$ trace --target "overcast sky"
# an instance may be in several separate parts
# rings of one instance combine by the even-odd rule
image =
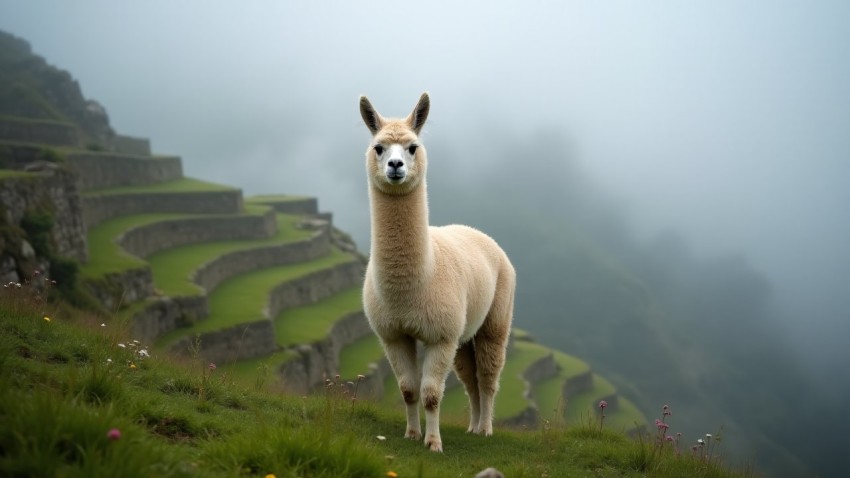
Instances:
[[[104,104],[117,131],[151,138],[155,151],[182,155],[187,175],[242,187],[247,194],[285,192],[320,196],[322,208],[335,212],[337,225],[353,232],[361,243],[368,240],[368,215],[362,157],[369,137],[357,113],[357,95],[368,94],[380,112],[390,116],[405,116],[423,90],[432,93],[432,108],[425,141],[454,137],[474,123],[480,129],[493,125],[522,137],[540,128],[563,132],[590,178],[627,204],[639,234],[648,238],[667,228],[682,231],[701,255],[743,252],[801,309],[819,305],[811,327],[850,322],[850,54],[850,1],[757,1],[411,2],[369,1],[280,2],[3,0],[0,4],[0,28],[25,38],[47,61],[71,72],[80,81],[85,95]],[[471,171],[488,163],[477,156],[475,141],[453,145],[451,158],[430,158],[431,168],[448,167]],[[549,146],[543,144],[516,161],[516,167],[529,167]],[[498,147],[500,137],[483,138]]]

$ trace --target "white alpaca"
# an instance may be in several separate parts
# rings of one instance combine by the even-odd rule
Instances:
[[[423,93],[412,113],[405,119],[386,119],[379,115],[365,96],[360,98],[360,113],[373,137],[366,154],[371,210],[371,252],[363,289],[364,309],[372,328],[379,337],[395,375],[406,406],[407,418],[406,438],[421,438],[418,402],[422,398],[426,416],[425,445],[434,451],[442,451],[439,423],[439,409],[451,364],[466,388],[470,404],[469,432],[491,436],[494,403],[499,377],[504,365],[513,312],[515,271],[504,251],[487,235],[470,227],[458,225],[429,227],[426,189],[426,152],[418,136],[428,116],[430,102],[427,93]],[[424,358],[421,378],[418,370],[416,340],[424,344]]]

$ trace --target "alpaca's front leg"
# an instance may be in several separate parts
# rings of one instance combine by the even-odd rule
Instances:
[[[450,371],[455,356],[457,345],[454,341],[436,344],[426,345],[423,366],[422,389],[422,398],[425,410],[426,420],[425,444],[430,450],[442,452],[442,445],[439,426],[439,413],[445,387],[445,382]]]
[[[403,336],[392,341],[384,341],[384,347],[386,355],[395,375],[401,393],[406,406],[407,426],[405,437],[418,440],[421,436],[421,428],[419,416],[419,398],[420,378],[416,356],[416,341],[412,337]]]

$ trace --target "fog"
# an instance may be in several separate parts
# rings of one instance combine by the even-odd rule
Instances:
[[[319,196],[322,209],[334,212],[335,225],[352,233],[364,251],[368,248],[368,208],[362,157],[370,137],[357,112],[357,96],[365,93],[385,116],[406,116],[422,91],[429,91],[433,103],[423,140],[429,151],[431,183],[444,178],[460,188],[453,198],[432,198],[434,205],[473,200],[467,193],[487,188],[479,182],[487,177],[523,178],[505,198],[538,188],[534,178],[561,174],[550,153],[568,151],[585,181],[616,205],[637,240],[648,241],[674,230],[692,252],[701,259],[738,253],[768,278],[784,310],[782,323],[771,324],[792,336],[807,369],[815,376],[835,369],[829,364],[846,363],[850,313],[850,80],[850,3],[845,1],[579,2],[290,2],[139,2],[38,0],[0,3],[0,28],[28,40],[36,53],[77,77],[86,96],[103,103],[117,132],[150,138],[156,152],[182,155],[186,175],[242,187],[246,194],[287,193]],[[476,217],[433,208],[434,216],[475,224]],[[508,161],[492,159],[509,144],[527,144]]]

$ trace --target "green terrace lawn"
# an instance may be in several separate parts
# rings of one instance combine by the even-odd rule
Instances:
[[[247,202],[264,204],[265,203],[278,203],[292,201],[298,201],[307,199],[311,199],[309,196],[291,195],[285,195],[281,194],[279,195],[259,195],[253,196],[246,198]]]
[[[204,181],[192,178],[185,177],[177,180],[138,186],[128,186],[105,188],[87,191],[84,195],[113,195],[147,193],[153,194],[160,193],[183,193],[204,192],[227,191],[234,191],[239,189],[233,187]]]
[[[164,336],[158,341],[158,345],[165,346],[184,336],[193,336],[199,333],[214,331],[241,324],[263,319],[263,311],[266,306],[271,290],[281,284],[317,271],[355,260],[352,256],[332,247],[331,253],[321,258],[308,262],[267,268],[236,276],[221,283],[209,296],[210,316],[189,327],[179,329]]]
[[[14,170],[0,169],[0,179],[14,178],[33,177],[37,176],[33,173],[26,172],[24,171]]]
[[[98,278],[108,274],[144,266],[147,262],[132,255],[119,246],[116,241],[122,234],[133,228],[166,221],[196,218],[218,217],[214,215],[168,213],[152,213],[117,217],[99,224],[88,232],[88,241],[90,253],[89,261],[80,268],[84,277],[93,278]],[[264,213],[269,209],[255,206],[245,209],[245,214],[259,215]],[[165,272],[165,280],[173,280],[167,285],[174,285],[173,274]],[[293,227],[287,227],[284,231],[292,231]],[[219,217],[229,217],[224,214]],[[182,265],[187,262],[181,261]]]
[[[378,362],[384,357],[384,353],[377,336],[371,334],[347,346],[342,349],[340,355],[340,369],[338,372],[344,380],[355,380],[358,374],[366,375],[369,371],[369,364]],[[385,394],[397,395],[397,390],[395,387],[395,381],[393,380],[392,384],[394,388],[385,390]]]
[[[362,310],[362,288],[358,285],[333,296],[309,305],[286,310],[280,313],[274,320],[275,330],[278,344],[285,347],[316,342],[326,337],[335,322],[347,315]]]
[[[590,367],[587,363],[575,357],[563,353],[559,351],[553,351],[555,361],[559,367],[559,371],[557,375],[546,379],[537,384],[533,388],[533,393],[538,405],[541,418],[548,419],[556,418],[559,410],[563,415],[565,408],[565,404],[562,398],[562,390],[566,380],[589,371]]]
[[[307,239],[311,237],[312,232],[294,227],[300,217],[284,214],[277,214],[277,233],[270,238],[257,240],[223,241],[198,244],[178,247],[158,252],[150,256],[147,260],[151,267],[155,286],[167,296],[179,296],[196,295],[203,292],[200,287],[190,280],[195,271],[203,265],[218,257],[241,250],[285,244]]]

